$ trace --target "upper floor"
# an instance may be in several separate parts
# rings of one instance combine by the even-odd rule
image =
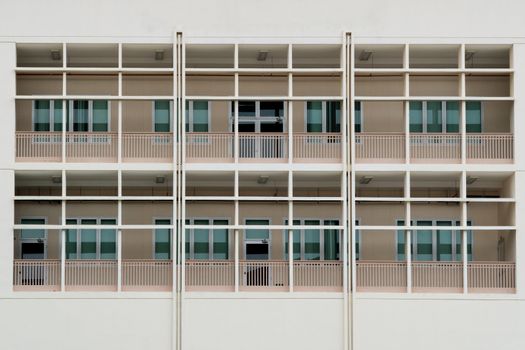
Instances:
[[[138,162],[237,163],[241,162],[304,163],[514,163],[514,132],[513,45],[473,45],[467,44],[415,45],[352,45],[347,42],[339,44],[18,44],[16,74],[16,160],[22,162]]]

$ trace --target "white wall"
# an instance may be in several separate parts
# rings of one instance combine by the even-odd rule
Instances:
[[[266,293],[264,296],[255,296],[251,293],[245,297],[234,297],[226,295],[220,298],[209,298],[196,296],[188,297],[183,301],[182,310],[182,344],[184,350],[216,350],[220,349],[237,350],[288,350],[292,349],[311,350],[343,350],[343,300],[340,294],[331,296],[298,298]]]
[[[355,350],[375,350],[379,349],[398,350],[416,349],[433,350],[453,349],[470,350],[520,350],[525,348],[525,338],[523,331],[525,324],[525,300],[483,300],[479,299],[465,300],[454,298],[441,297],[436,298],[406,299],[374,296],[369,298],[359,297],[355,300],[354,308],[356,320],[354,338]]]

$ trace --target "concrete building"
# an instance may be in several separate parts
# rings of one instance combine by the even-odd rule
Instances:
[[[396,349],[525,349],[525,274],[524,218],[520,214],[524,204],[525,130],[525,30],[521,17],[525,6],[518,2],[475,1],[469,6],[448,0],[430,4],[411,0],[371,2],[338,1],[200,2],[138,1],[82,2],[70,8],[62,1],[4,3],[0,16],[0,109],[2,116],[0,170],[0,349],[304,349],[355,350]]]

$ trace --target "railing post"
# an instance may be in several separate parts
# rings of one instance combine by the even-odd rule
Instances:
[[[293,270],[294,270],[293,249],[293,230],[288,230],[288,253],[289,273],[289,291],[293,293],[294,279]]]
[[[66,251],[65,247],[66,237],[66,230],[62,229],[61,232],[61,253],[60,274],[61,278],[60,279],[61,283],[60,285],[60,289],[63,293],[65,290],[65,263]]]
[[[121,292],[122,288],[122,230],[118,229],[120,230],[117,230],[117,291]]]
[[[235,292],[239,292],[239,234],[238,229],[235,229],[234,232],[234,276]]]

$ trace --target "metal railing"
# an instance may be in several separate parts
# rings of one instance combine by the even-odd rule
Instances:
[[[172,275],[173,273],[171,260],[157,260],[141,259],[139,260],[122,260],[122,290],[131,290],[135,291],[148,290],[172,290]]]
[[[516,287],[516,267],[514,262],[468,262],[468,288],[472,291],[513,291]]]
[[[376,261],[356,261],[356,286],[358,291],[406,291],[407,285],[407,266],[406,262]]]
[[[404,162],[405,158],[405,135],[402,133],[357,133],[355,136],[355,146],[356,160],[365,162],[367,161],[372,162],[376,161],[389,162]]]
[[[65,285],[67,290],[117,290],[117,261],[113,260],[65,260]]]
[[[186,159],[196,162],[199,161],[207,162],[220,161],[232,161],[234,156],[234,133],[213,133],[186,133]]]
[[[343,266],[342,261],[293,261],[293,286],[297,289],[319,289],[323,290],[328,289],[341,289],[343,286]]]
[[[61,282],[61,265],[60,260],[27,260],[15,260],[13,266],[13,285],[15,290],[35,290],[56,291],[60,290]]]
[[[289,285],[288,261],[247,260],[239,262],[239,281],[241,289],[261,288],[272,289],[279,289],[286,290]]]
[[[422,262],[418,261],[412,263],[412,285],[415,290],[436,290],[443,289],[453,291],[453,290],[460,291],[463,287],[463,266],[461,262]]]
[[[467,159],[479,161],[488,160],[510,161],[514,159],[513,134],[487,134],[484,133],[480,134],[466,134],[466,145]]]
[[[134,162],[171,162],[173,158],[173,134],[160,132],[153,132],[149,133],[122,133],[122,157],[123,161]]]
[[[461,157],[461,134],[445,134],[437,133],[435,134],[410,134],[410,155],[412,160],[439,161],[460,161]]]
[[[337,162],[341,161],[342,153],[342,138],[341,134],[335,133],[293,133],[293,156],[295,161],[307,161],[315,160],[317,161],[322,160],[326,162]]]
[[[214,290],[233,289],[235,285],[235,270],[234,261],[226,260],[188,260],[186,263],[185,284],[188,290]]]

